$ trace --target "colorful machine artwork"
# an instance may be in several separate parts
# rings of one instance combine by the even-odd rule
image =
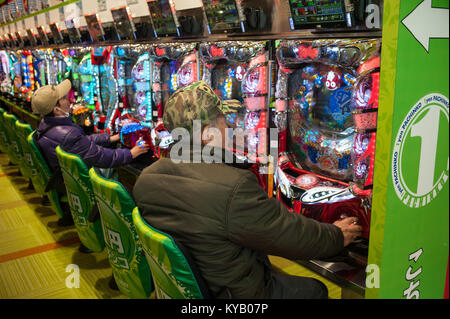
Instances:
[[[258,154],[266,154],[266,137],[268,105],[267,71],[269,58],[265,42],[236,41],[200,43],[200,54],[203,71],[202,80],[212,87],[218,96],[224,100],[234,99],[242,103],[242,109],[236,114],[227,114],[227,119],[231,127],[247,130],[248,138],[243,155],[253,155],[257,158]]]
[[[151,45],[149,49],[149,53],[152,60],[151,66],[152,72],[152,89],[154,106],[158,113],[157,118],[161,121],[164,110],[164,105],[168,98],[178,89],[194,82],[198,80],[197,61],[197,57],[195,49],[197,43],[167,43],[163,44]]]

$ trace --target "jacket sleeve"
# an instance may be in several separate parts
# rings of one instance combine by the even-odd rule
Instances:
[[[101,146],[105,147],[109,147],[111,145],[110,140],[110,135],[106,133],[101,133],[97,134],[94,134],[86,136],[94,143]]]
[[[98,145],[91,139],[77,130],[71,130],[66,136],[61,147],[67,152],[79,155],[84,161],[88,167],[94,166],[102,168],[110,168],[115,167],[129,163],[133,159],[129,149],[111,149]]]
[[[268,197],[253,176],[245,175],[235,187],[229,199],[226,220],[228,235],[231,241],[255,250],[262,251],[271,255],[275,255],[291,259],[314,259],[335,256],[343,249],[344,238],[341,230],[336,226],[319,222],[296,213],[289,212],[285,206],[278,199]]]

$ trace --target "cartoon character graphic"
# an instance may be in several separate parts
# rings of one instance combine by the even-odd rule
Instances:
[[[328,90],[332,91],[336,90],[339,86],[340,80],[340,76],[337,72],[333,71],[329,71],[327,74],[325,85]]]

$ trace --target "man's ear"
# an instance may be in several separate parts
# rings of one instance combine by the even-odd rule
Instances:
[[[206,125],[203,127],[201,141],[202,139],[202,144],[206,144],[205,145],[211,142],[214,138],[214,136],[209,134],[208,132],[210,128],[210,125]]]

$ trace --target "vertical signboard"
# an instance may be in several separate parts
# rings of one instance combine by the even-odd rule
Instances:
[[[379,285],[366,285],[366,298],[443,298],[445,294],[449,251],[449,45],[449,2],[426,0],[385,1],[378,133],[369,259],[369,264],[377,265],[380,271]]]

